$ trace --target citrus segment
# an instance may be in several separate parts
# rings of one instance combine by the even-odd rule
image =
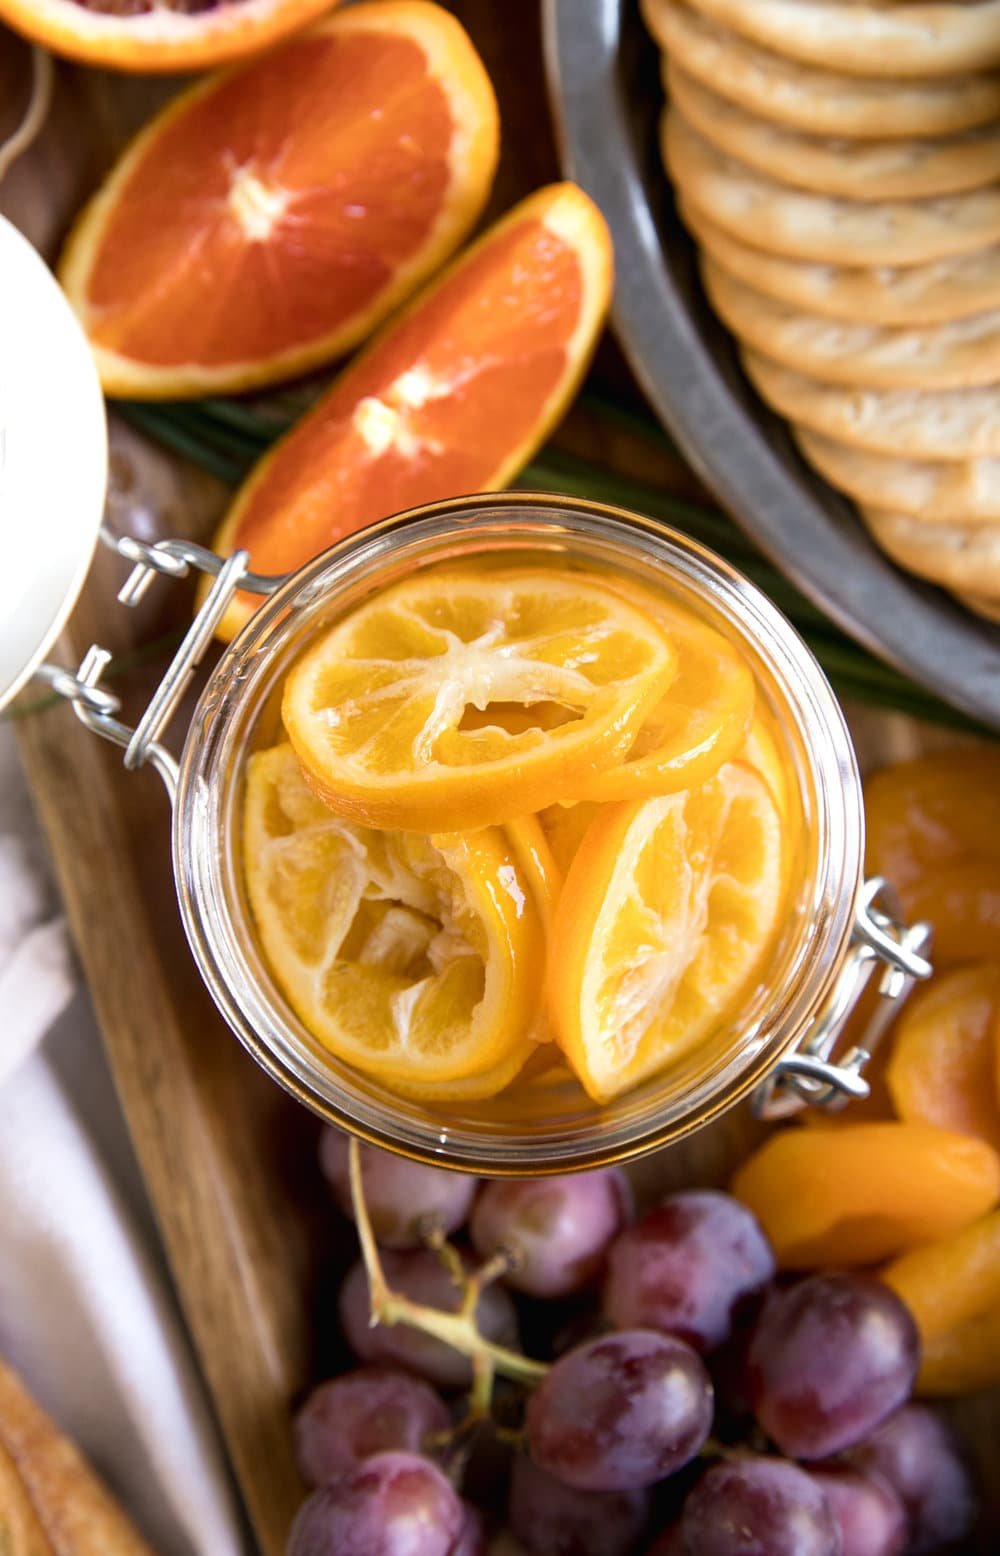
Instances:
[[[262,49],[331,9],[338,0],[200,0],[194,5],[188,0],[0,0],[0,20],[59,55],[116,69],[148,73],[204,69]]]
[[[300,659],[286,679],[282,711],[286,730],[314,790],[334,812],[367,825],[419,830],[476,828],[509,820],[549,805],[622,756],[649,708],[669,685],[676,663],[673,648],[652,623],[621,598],[581,578],[528,569],[479,576],[445,571],[416,574],[364,604],[326,632]],[[543,721],[513,734],[504,723],[511,704],[544,709]],[[501,709],[495,721],[482,722],[493,706]]]
[[[646,590],[614,580],[610,585],[649,615],[669,637],[678,652],[678,673],[664,697],[648,712],[624,761],[592,779],[577,795],[580,800],[625,801],[676,792],[701,783],[738,752],[748,730],[754,703],[754,685],[751,671],[723,636]]]
[[[542,973],[543,934],[533,899],[501,830],[486,829],[473,836],[399,834],[370,831],[336,817],[309,792],[290,744],[252,755],[247,766],[243,843],[248,898],[264,952],[284,994],[309,1031],[338,1058],[399,1087],[447,1097],[450,1083],[465,1083],[468,1097],[482,1081],[488,1093],[513,1076],[532,1050],[526,1038]]]
[[[450,254],[473,223],[490,189],[498,151],[498,113],[487,73],[459,22],[429,0],[383,0],[351,7],[261,58],[195,86],[166,107],[128,149],[77,223],[60,265],[60,278],[91,340],[105,390],[151,399],[217,392],[270,383],[331,359],[355,345]]]
[[[464,254],[349,366],[309,414],[258,464],[236,498],[213,543],[220,555],[245,546],[258,573],[282,573],[298,568],[346,535],[389,515],[440,499],[502,487],[516,475],[564,411],[588,364],[610,297],[612,266],[610,239],[600,211],[575,185],[561,184],[544,189],[520,204]],[[243,594],[226,615],[218,635],[231,638],[260,602]]]
[[[695,790],[610,808],[590,826],[569,870],[554,925],[548,984],[549,1007],[555,1034],[586,1090],[597,1102],[606,1102],[681,1056],[726,1018],[760,969],[778,923],[783,879],[780,817],[766,784],[753,769],[734,761]]]

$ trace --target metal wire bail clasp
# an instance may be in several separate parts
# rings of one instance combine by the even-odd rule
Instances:
[[[864,1099],[871,1089],[861,1073],[915,981],[928,979],[933,969],[926,955],[932,940],[932,927],[922,921],[908,927],[901,922],[893,892],[881,877],[872,877],[863,883],[857,903],[850,947],[839,975],[808,1039],[793,1053],[780,1060],[770,1077],[755,1090],[752,1100],[754,1115],[769,1122],[787,1118],[810,1104],[833,1111],[844,1107],[851,1099]],[[880,968],[879,999],[861,1039],[834,1062],[832,1057],[842,1031],[876,968]]]
[[[134,565],[118,596],[119,603],[131,607],[138,605],[155,576],[184,579],[193,567],[214,579],[205,599],[137,724],[131,727],[119,719],[120,700],[98,684],[113,658],[109,651],[93,644],[85,655],[76,674],[55,665],[43,664],[34,672],[58,694],[69,699],[78,718],[94,732],[124,748],[124,766],[132,770],[148,763],[156,768],[173,802],[178,780],[178,762],[160,741],[195,671],[238,588],[262,595],[271,595],[286,582],[286,576],[264,576],[249,571],[249,553],[242,550],[225,559],[197,544],[181,540],[167,540],[151,545],[101,528],[101,542]]]

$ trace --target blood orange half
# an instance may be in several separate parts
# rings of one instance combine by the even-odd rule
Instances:
[[[201,82],[169,105],[132,144],[83,213],[63,254],[59,276],[91,340],[106,391],[152,399],[230,391],[274,382],[333,358],[353,347],[453,251],[479,214],[491,184],[498,152],[498,118],[494,93],[483,65],[460,23],[430,0],[372,0],[345,10],[251,63]]]
[[[241,489],[214,540],[221,555],[245,546],[257,572],[281,573],[299,568],[338,540],[371,522],[424,503],[501,487],[514,477],[558,420],[586,369],[610,300],[613,264],[610,236],[599,210],[581,190],[569,183],[550,186],[527,198],[480,238],[347,368],[307,416],[262,459]],[[220,636],[229,639],[260,601],[240,595],[221,624]]]
[[[60,55],[120,70],[146,73],[191,70],[218,65],[259,50],[330,10],[337,0],[0,0],[0,20]]]

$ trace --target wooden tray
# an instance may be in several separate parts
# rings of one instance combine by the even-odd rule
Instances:
[[[332,1306],[335,1279],[352,1249],[341,1245],[315,1166],[316,1122],[259,1072],[217,1015],[196,973],[180,929],[170,865],[168,804],[153,773],[126,774],[117,751],[85,732],[66,705],[58,705],[19,720],[21,747],[120,1094],[184,1311],[262,1556],[282,1556],[288,1526],[302,1493],[291,1450],[290,1409],[310,1381],[332,1369],[337,1359]],[[0,206],[48,255],[54,253],[71,217],[125,138],[176,85],[65,68],[45,134],[0,189]],[[493,206],[497,210],[558,173],[544,99],[535,0],[464,0],[452,6],[470,28],[497,84],[505,119],[505,150]],[[142,706],[190,615],[190,591],[161,583],[136,613],[114,601],[125,568],[102,552],[55,658],[72,667],[95,640],[112,650],[124,669],[114,684],[127,713]],[[112,418],[111,519],[119,528],[151,539],[170,534],[206,538],[227,496],[220,484],[152,448]],[[647,1183],[722,1182],[756,1128],[740,1111],[637,1171]],[[674,462],[619,433],[603,434],[577,412],[559,435],[562,445],[676,490],[696,491],[695,480]],[[935,739],[906,720],[862,714],[854,726],[864,757],[882,761],[911,753]],[[971,1442],[989,1466],[989,1431],[1000,1413],[972,1402],[961,1407]],[[0,30],[0,84],[26,85],[27,52]],[[604,386],[623,387],[622,366],[612,351],[603,351],[597,369]],[[16,90],[0,96],[0,115],[16,110]]]

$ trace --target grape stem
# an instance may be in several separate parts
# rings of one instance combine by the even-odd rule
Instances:
[[[548,1365],[530,1359],[517,1352],[491,1342],[479,1333],[475,1318],[475,1308],[481,1286],[473,1275],[461,1270],[463,1298],[473,1289],[471,1304],[464,1301],[459,1312],[449,1313],[420,1304],[391,1289],[385,1277],[364,1194],[359,1143],[352,1137],[349,1147],[349,1168],[353,1209],[369,1286],[372,1326],[406,1324],[442,1341],[460,1353],[470,1357],[473,1365],[473,1389],[470,1403],[474,1413],[488,1412],[494,1376],[498,1374],[530,1387],[539,1383],[548,1371]]]

